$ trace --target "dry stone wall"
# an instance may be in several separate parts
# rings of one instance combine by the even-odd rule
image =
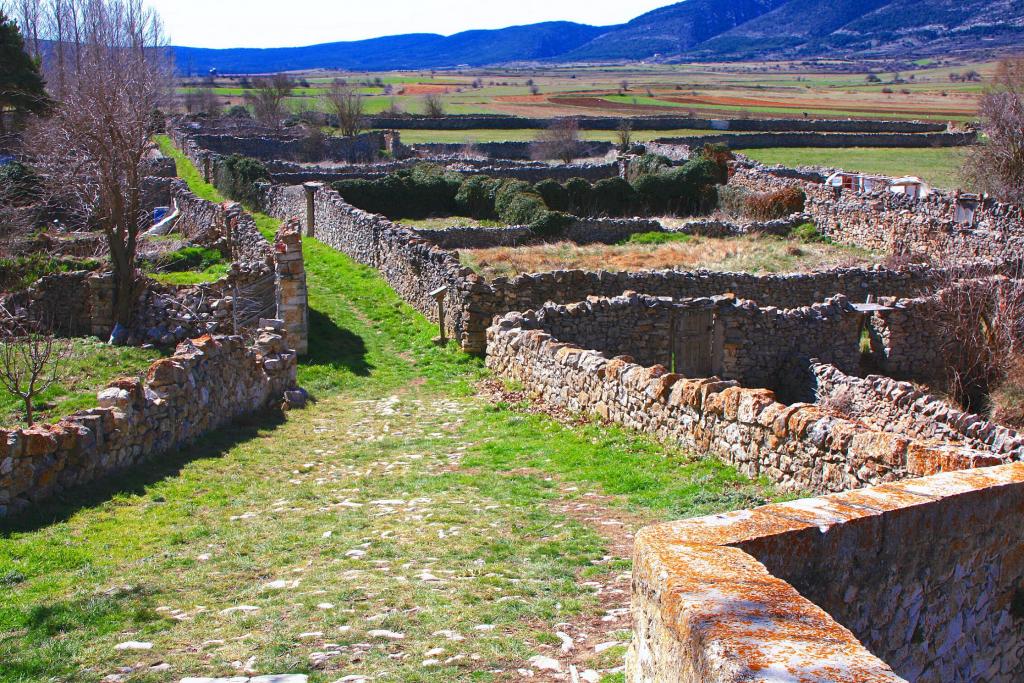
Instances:
[[[994,261],[1020,261],[1024,252],[1024,208],[987,200],[983,201],[937,192],[921,200],[885,191],[864,194],[843,190],[837,191],[822,184],[784,178],[761,169],[738,167],[729,184],[761,192],[797,185],[808,195],[805,210],[814,220],[820,232],[837,241],[887,253],[907,253],[928,256],[942,264],[983,260]]]
[[[974,681],[1009,683],[1024,676],[1024,622],[1019,607],[1024,565],[1019,517],[1024,508],[1024,463],[954,472],[866,489],[649,527],[638,532],[634,548],[632,609],[634,637],[627,660],[627,682],[642,683],[665,681],[726,682],[761,680],[769,670],[776,679],[862,683]]]
[[[539,329],[558,340],[614,356],[628,356],[641,365],[662,364],[673,368],[673,356],[683,351],[681,344],[701,345],[708,354],[709,373],[751,387],[777,387],[792,357],[818,353],[851,372],[858,368],[860,359],[859,344],[862,316],[841,296],[811,306],[787,310],[758,306],[752,302],[723,297],[686,299],[680,302],[628,292],[616,298],[591,297],[584,301],[567,305],[548,304],[538,310],[512,315],[523,329]],[[710,313],[710,326],[700,338],[686,341],[678,323],[696,310]]]
[[[659,365],[644,368],[628,357],[613,357],[557,340],[542,330],[524,314],[513,313],[501,318],[488,331],[487,365],[501,376],[521,382],[545,402],[572,411],[590,414],[720,458],[750,477],[765,477],[785,490],[842,491],[904,478],[1007,462],[1007,458],[966,448],[913,440],[830,415],[812,404],[780,404],[771,390],[742,388],[735,383],[714,378],[687,379]]]
[[[448,287],[445,327],[471,353],[483,353],[486,347],[486,331],[494,317],[511,311],[536,309],[548,302],[567,303],[584,300],[587,296],[616,296],[628,290],[655,296],[698,298],[731,293],[765,307],[794,308],[819,302],[839,293],[858,303],[870,296],[905,295],[927,291],[946,274],[940,270],[917,265],[898,270],[879,268],[851,268],[804,274],[772,275],[702,271],[589,272],[577,270],[548,272],[487,281],[460,264],[457,253],[439,247],[416,232],[397,225],[383,217],[364,212],[346,203],[334,190],[321,186],[314,188],[314,235],[325,243],[382,272],[391,286],[413,306],[436,322],[437,306],[430,292],[440,287]],[[303,186],[273,186],[267,194],[266,211],[281,219],[307,216],[306,194]]]
[[[885,376],[871,375],[863,378],[846,374],[833,365],[813,359],[809,364],[817,401],[848,417],[880,430],[904,435],[910,438],[963,444],[978,450],[986,450],[1018,460],[1024,460],[1024,436],[1012,430],[956,408],[946,401],[922,391],[910,383],[898,381]]]
[[[864,133],[877,132],[910,133],[939,132],[946,130],[945,124],[931,122],[909,121],[798,119],[727,119],[715,120],[690,117],[653,116],[649,117],[629,117],[634,130],[694,130],[703,129],[749,131],[781,131],[854,132]],[[405,115],[400,117],[389,116],[367,117],[367,127],[377,129],[440,130],[513,129],[548,129],[555,119],[496,115],[463,115],[439,117]],[[622,117],[574,117],[581,130],[595,130],[616,131],[622,125]]]
[[[245,136],[200,133],[190,136],[197,146],[214,154],[225,156],[236,154],[262,160],[310,160],[311,155],[321,156],[322,160],[352,162],[372,162],[380,157],[380,152],[385,146],[384,136],[380,133],[368,133],[353,137],[326,137],[320,154],[314,154],[306,137],[266,136],[259,135]]]
[[[125,470],[145,461],[164,455],[237,418],[279,404],[285,392],[295,387],[297,363],[295,352],[288,348],[281,321],[268,321],[260,329],[253,347],[247,347],[241,337],[203,337],[180,344],[173,356],[153,363],[144,381],[137,378],[119,379],[98,394],[100,408],[79,412],[51,425],[37,425],[27,429],[0,430],[0,517],[21,512],[61,492]]]

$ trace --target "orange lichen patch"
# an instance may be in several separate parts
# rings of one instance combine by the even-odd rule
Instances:
[[[771,575],[760,563],[738,548],[698,545],[642,546],[638,537],[633,581],[643,587],[650,586],[659,596],[659,618],[682,642],[702,647],[703,653],[692,653],[717,668],[724,667],[739,674],[730,680],[756,681],[783,680],[809,683],[823,680],[868,683],[891,683],[902,680],[883,662],[870,654],[849,631],[834,621],[827,613],[798,594],[789,584]]]
[[[675,544],[700,545],[731,545],[754,538],[774,535],[790,531],[805,530],[809,525],[804,521],[787,518],[776,514],[771,505],[751,510],[742,510],[699,518],[665,523],[643,528],[637,535],[637,542],[644,541],[658,546]]]
[[[890,485],[915,494],[932,496],[936,498],[948,497],[993,486],[1024,483],[1024,463],[1014,463],[995,467],[944,473],[929,477]]]
[[[911,442],[906,438],[890,433],[871,431],[861,431],[852,437],[849,447],[849,453],[869,460],[873,460],[884,463],[893,467],[902,467],[906,462],[906,454],[908,446]]]

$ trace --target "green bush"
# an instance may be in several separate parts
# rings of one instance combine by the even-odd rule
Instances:
[[[814,223],[808,222],[800,225],[792,229],[788,237],[809,243],[831,243],[831,239],[821,234],[816,227]]]
[[[568,211],[573,214],[579,216],[587,216],[591,214],[593,203],[593,188],[589,182],[582,178],[577,177],[569,180],[564,186],[568,196]]]
[[[569,214],[563,212],[549,211],[542,211],[529,226],[532,232],[538,236],[547,237],[554,237],[559,235],[575,221],[575,217]]]
[[[537,183],[534,187],[535,191],[542,197],[547,207],[553,211],[566,212],[570,211],[570,198],[569,193],[565,187],[553,179],[547,179]]]
[[[631,213],[636,200],[636,192],[630,184],[623,179],[617,177],[598,181],[593,187],[592,213],[604,216],[623,216]]]
[[[649,232],[645,233],[635,233],[619,244],[660,245],[670,243],[683,243],[688,242],[693,239],[693,236],[682,232]]]
[[[462,183],[455,197],[456,210],[458,214],[483,220],[496,218],[495,205],[495,196],[501,181],[482,175],[476,175],[465,179]]]
[[[257,207],[261,204],[263,197],[257,186],[259,182],[270,183],[270,175],[266,167],[258,160],[236,154],[232,154],[224,159],[217,165],[215,183],[218,188],[228,197],[252,207]]]
[[[633,183],[642,176],[649,175],[655,175],[663,171],[672,167],[672,163],[670,159],[662,155],[647,153],[632,160],[629,165],[626,172],[626,178],[628,182]]]
[[[437,166],[423,164],[410,169],[396,172],[378,180],[352,180],[335,182],[331,185],[349,203],[366,211],[381,214],[393,219],[406,218],[414,219],[425,218],[432,215],[450,214],[457,210],[457,196],[463,182],[460,175],[448,172]]]
[[[44,276],[62,272],[68,272],[80,270],[94,270],[100,266],[100,261],[92,259],[62,259],[54,257],[42,251],[36,251],[24,256],[0,258],[0,291],[16,291],[26,289]]]

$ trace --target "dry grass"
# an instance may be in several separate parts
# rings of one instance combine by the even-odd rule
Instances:
[[[651,269],[703,269],[757,273],[780,272],[803,272],[835,267],[861,265],[879,262],[879,257],[867,252],[837,245],[804,242],[764,236],[746,236],[737,238],[714,238],[694,237],[685,241],[664,244],[582,245],[565,242],[518,248],[503,247],[460,251],[463,263],[485,277],[511,277],[519,274],[569,269],[627,271]]]

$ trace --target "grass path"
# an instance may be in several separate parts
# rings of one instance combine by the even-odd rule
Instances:
[[[618,681],[628,629],[629,547],[632,533],[641,523],[757,504],[773,494],[717,462],[665,447],[623,430],[584,423],[568,427],[515,403],[496,403],[475,393],[485,373],[477,359],[429,343],[434,328],[406,305],[372,272],[313,240],[305,242],[312,309],[310,355],[300,367],[300,380],[317,399],[307,410],[241,423],[116,480],[93,485],[0,529],[0,681],[177,681],[186,676],[307,673],[312,681],[519,681],[528,669],[540,680],[570,680],[570,663],[587,679]],[[543,671],[538,655],[558,661],[562,672]],[[115,649],[129,640],[153,644],[151,650]]]

